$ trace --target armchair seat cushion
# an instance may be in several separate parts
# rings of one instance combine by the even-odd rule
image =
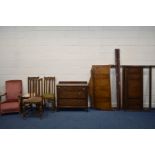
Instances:
[[[6,100],[3,104],[2,102],[0,106],[1,113],[6,113],[15,112],[19,112],[19,108],[20,110],[19,106],[19,102],[6,102]]]

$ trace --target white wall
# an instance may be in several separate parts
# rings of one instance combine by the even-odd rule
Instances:
[[[2,92],[4,89],[4,81],[11,79],[22,79],[24,86],[24,93],[27,89],[27,76],[56,76],[57,82],[61,80],[84,80],[88,81],[90,76],[90,70],[92,65],[96,64],[114,64],[114,48],[120,48],[121,52],[121,65],[155,65],[155,27],[13,27],[0,27],[0,91]],[[144,75],[144,105],[148,107],[148,72],[149,71],[145,70]],[[116,102],[115,95],[114,71],[112,71],[112,84],[113,104],[114,106]],[[155,82],[153,82],[153,101],[155,107]],[[155,71],[152,72],[154,76],[153,81],[155,81]]]

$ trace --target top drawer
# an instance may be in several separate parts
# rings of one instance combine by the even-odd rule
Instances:
[[[84,87],[78,86],[57,86],[57,92],[58,98],[78,98],[82,99],[83,98],[87,98],[87,87],[82,86]]]

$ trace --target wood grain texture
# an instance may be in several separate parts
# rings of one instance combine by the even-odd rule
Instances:
[[[123,70],[123,108],[126,110],[142,110],[143,108],[143,68],[141,67],[124,67]]]
[[[111,102],[111,94],[110,77],[110,66],[100,65],[93,65],[91,71],[91,81],[89,86],[91,94],[90,93],[92,107],[96,109],[105,110],[111,110],[112,107]]]
[[[67,82],[63,81],[65,82],[59,82],[59,84],[57,86],[57,109],[64,108],[81,108],[88,109],[88,85],[86,83],[88,82],[83,82],[82,80],[80,84],[80,81],[76,82],[77,81],[72,82],[74,81]]]

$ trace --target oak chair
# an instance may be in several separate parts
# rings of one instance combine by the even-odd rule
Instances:
[[[5,82],[6,91],[7,92],[1,95],[0,96],[0,114],[9,113],[20,112],[20,102],[19,98],[22,94],[22,80],[9,80]],[[5,96],[5,99],[2,103],[1,100],[2,96]]]
[[[55,77],[44,77],[44,91],[43,96],[44,106],[46,106],[46,102],[51,103],[51,109],[55,111],[56,107],[55,102]]]
[[[42,97],[43,93],[43,82],[42,78],[36,77],[28,77],[28,93],[25,97],[24,95],[21,102],[21,109],[23,116],[24,117],[25,117],[27,113],[27,109],[30,108],[34,107],[32,106],[34,105],[36,109],[36,111],[39,115],[41,119],[43,111],[43,101]]]

